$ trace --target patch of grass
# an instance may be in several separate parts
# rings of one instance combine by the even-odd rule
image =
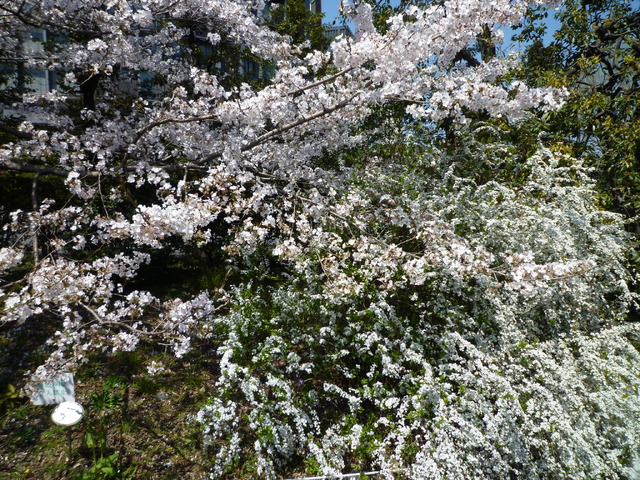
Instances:
[[[54,406],[34,406],[21,396],[19,404],[13,405],[0,416],[0,478],[8,480],[26,480],[71,479],[80,480],[113,478],[142,480],[162,478],[199,479],[205,476],[208,468],[207,453],[202,445],[201,430],[191,419],[197,412],[206,392],[214,389],[216,377],[206,359],[199,363],[192,358],[182,362],[170,359],[163,352],[143,351],[132,354],[119,355],[114,358],[97,358],[75,374],[76,382],[76,400],[86,408],[83,421],[72,427],[59,427],[49,419]],[[168,368],[165,372],[153,377],[146,372],[146,364],[152,359],[163,362]]]
[[[142,377],[135,380],[134,386],[138,391],[141,394],[153,395],[157,393],[161,388],[159,384],[154,379],[146,377]]]

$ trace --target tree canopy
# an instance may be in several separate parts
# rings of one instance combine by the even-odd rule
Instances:
[[[608,206],[631,217],[638,215],[638,162],[640,158],[640,119],[638,110],[640,86],[639,81],[640,49],[640,11],[635,2],[625,1],[589,2],[568,1],[556,15],[560,25],[551,43],[545,46],[542,37],[544,33],[544,11],[532,11],[521,37],[533,41],[526,54],[524,71],[530,82],[539,85],[566,85],[573,90],[561,112],[548,118],[544,130],[571,144],[575,155],[583,157],[596,171],[601,190],[606,196]]]

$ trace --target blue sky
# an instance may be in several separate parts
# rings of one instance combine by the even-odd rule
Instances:
[[[331,23],[335,18],[338,14],[338,5],[340,2],[340,0],[322,0],[322,9],[325,14],[324,21],[326,23]]]

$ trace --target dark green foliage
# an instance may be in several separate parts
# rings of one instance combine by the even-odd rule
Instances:
[[[538,85],[566,86],[571,94],[562,110],[548,117],[544,130],[548,137],[571,145],[574,155],[583,157],[595,170],[606,205],[633,218],[640,213],[640,103],[640,7],[637,2],[621,0],[586,2],[570,0],[556,16],[561,25],[550,44],[544,45],[546,11],[536,10],[531,12],[519,38],[532,41],[526,52],[522,73],[528,82]]]
[[[7,384],[4,393],[0,393],[0,412],[14,408],[22,402],[20,390],[16,388],[13,384]]]
[[[270,19],[269,23],[273,30],[283,35],[289,36],[294,44],[300,44],[305,42],[309,42],[308,46],[303,50],[303,56],[310,52],[317,50],[326,50],[329,45],[329,40],[324,37],[324,28],[322,24],[322,14],[317,14],[310,11],[306,6],[304,0],[288,0],[277,8],[273,8],[270,12]]]
[[[119,454],[115,453],[105,457],[100,457],[90,469],[85,472],[75,475],[70,480],[130,480],[135,478],[135,469],[131,468],[123,469],[119,464],[118,460]]]

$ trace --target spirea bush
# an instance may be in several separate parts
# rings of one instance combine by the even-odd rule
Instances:
[[[559,108],[567,94],[563,89],[531,87],[508,76],[518,61],[509,54],[466,62],[459,56],[482,35],[500,43],[500,26],[518,23],[528,3],[509,0],[453,0],[404,9],[377,32],[370,4],[361,0],[343,6],[356,25],[356,36],[336,38],[329,52],[312,51],[269,29],[264,2],[257,0],[100,0],[0,1],[0,51],[13,53],[2,62],[17,62],[16,83],[27,66],[57,73],[58,88],[41,96],[25,92],[0,122],[0,181],[22,186],[20,198],[7,197],[0,248],[0,317],[4,328],[35,328],[49,337],[42,349],[49,357],[29,373],[26,387],[106,355],[145,347],[170,350],[178,357],[208,355],[216,358],[217,389],[197,414],[212,461],[211,478],[227,478],[251,471],[269,480],[303,472],[328,475],[378,468],[388,478],[433,479],[513,478],[550,479],[632,478],[639,467],[639,327],[627,317],[635,302],[624,254],[632,243],[621,217],[602,211],[588,171],[556,145],[525,154],[487,127],[495,117],[508,129],[515,121]],[[201,53],[232,46],[271,73],[257,82],[201,60]],[[34,27],[48,30],[50,43],[26,42]],[[164,370],[156,357],[146,363],[150,375]],[[442,132],[455,140],[440,148]],[[377,125],[388,110],[388,125]]]
[[[211,333],[220,361],[219,394],[197,414],[207,441],[219,454],[216,473],[222,477],[251,451],[261,473],[273,477],[303,461],[325,475],[375,467],[394,478],[463,478],[622,478],[638,446],[639,380],[638,328],[623,321],[633,298],[626,285],[629,276],[621,262],[628,240],[620,217],[596,209],[594,187],[577,161],[542,148],[522,166],[527,175],[516,186],[489,182],[479,186],[470,178],[457,178],[442,151],[391,166],[372,158],[364,171],[353,171],[342,190],[350,193],[330,207],[333,214],[317,219],[321,226],[308,225],[309,237],[288,246],[296,251],[283,275],[268,286],[259,278],[232,291],[230,313],[214,319]],[[256,273],[269,252],[255,252],[246,266]],[[328,263],[329,254],[340,258]]]

